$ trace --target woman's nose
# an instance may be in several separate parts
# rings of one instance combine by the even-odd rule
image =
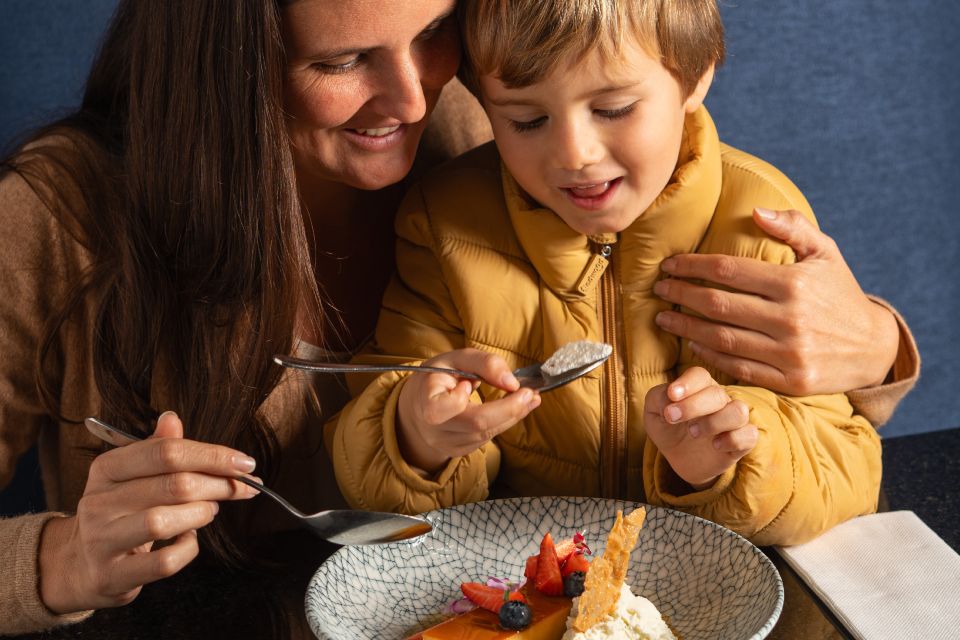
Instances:
[[[555,127],[554,134],[554,156],[559,164],[559,168],[570,171],[578,171],[601,160],[604,152],[602,143],[596,131],[588,123],[562,122]]]
[[[387,68],[381,78],[381,90],[378,95],[375,106],[379,112],[397,119],[407,124],[420,121],[426,114],[426,101],[421,80],[421,70],[412,57],[405,57],[397,60]]]

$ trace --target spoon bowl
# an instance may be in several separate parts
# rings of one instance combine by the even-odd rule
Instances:
[[[432,525],[423,518],[399,514],[346,509],[323,511],[310,515],[300,512],[281,496],[265,486],[247,477],[236,475],[235,479],[272,498],[318,536],[339,545],[358,545],[390,543],[422,535],[432,530]],[[94,417],[89,417],[84,421],[88,431],[102,440],[116,447],[125,446],[143,440],[140,436],[123,431]]]
[[[461,378],[475,380],[483,380],[477,374],[453,368],[424,365],[373,365],[327,362],[310,360],[284,355],[274,355],[274,362],[286,367],[314,372],[331,373],[365,372],[376,373],[394,371],[434,372],[445,373]],[[542,362],[516,369],[513,373],[521,387],[533,389],[542,393],[557,388],[573,381],[600,366],[609,356],[609,354],[591,361],[583,365],[565,370],[555,375],[548,375],[541,370]]]

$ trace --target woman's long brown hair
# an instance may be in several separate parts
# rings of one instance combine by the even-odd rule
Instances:
[[[59,392],[49,379],[57,358],[58,333],[91,295],[97,303],[92,362],[104,418],[129,428],[147,430],[160,411],[173,408],[182,418],[188,438],[234,446],[258,459],[258,474],[270,478],[278,440],[261,416],[260,407],[280,379],[281,370],[270,356],[291,351],[298,312],[319,316],[319,300],[300,212],[282,107],[283,57],[278,0],[125,0],[120,4],[91,71],[79,111],[33,135],[34,145],[13,155],[4,165],[23,176],[68,230],[89,249],[94,261],[47,327],[37,366],[37,383],[51,413],[71,422],[84,416],[60,416]],[[224,529],[238,518],[229,505],[215,523],[201,531],[203,546],[228,563],[241,565],[246,554]],[[153,396],[156,372],[162,369],[165,389],[161,400]]]

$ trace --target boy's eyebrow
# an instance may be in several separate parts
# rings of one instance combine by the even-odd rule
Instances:
[[[601,95],[631,89],[643,84],[642,82],[633,82],[621,85],[612,85],[601,87],[583,94],[582,98],[592,98]],[[511,98],[497,99],[487,96],[485,100],[496,106],[537,106],[537,101],[524,98]]]

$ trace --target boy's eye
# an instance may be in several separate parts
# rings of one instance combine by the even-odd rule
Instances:
[[[542,116],[529,121],[519,121],[510,119],[509,121],[511,126],[516,132],[521,133],[534,130],[540,127],[546,122],[547,118],[546,116]]]
[[[636,101],[622,108],[609,110],[607,109],[598,109],[594,112],[601,117],[606,119],[615,120],[629,115],[636,107]]]

